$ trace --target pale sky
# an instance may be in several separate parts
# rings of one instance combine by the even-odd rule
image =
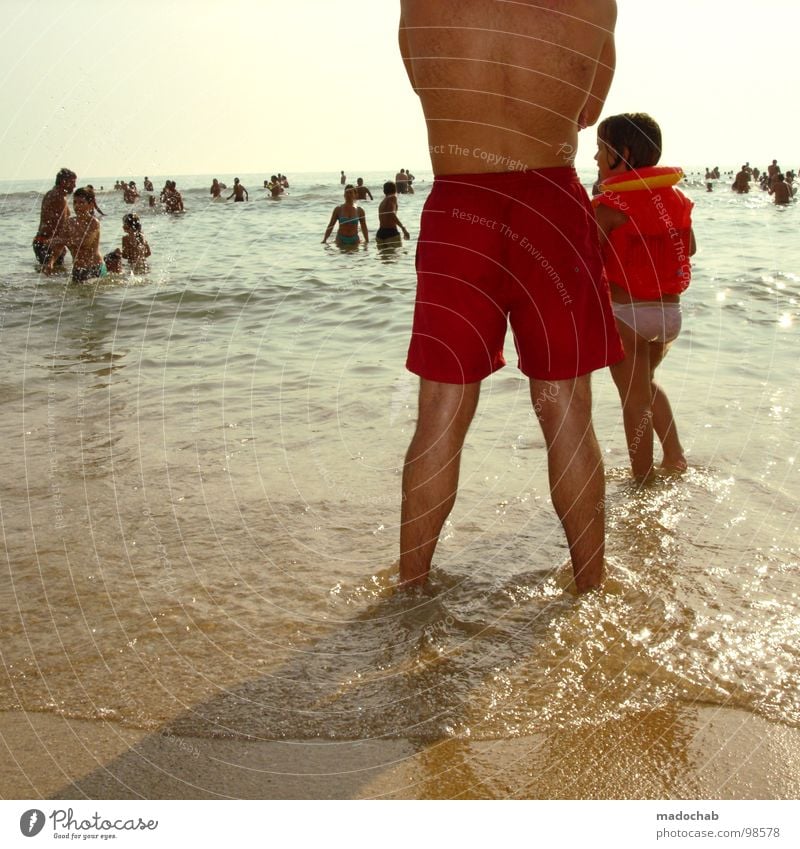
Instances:
[[[3,0],[0,28],[0,180],[48,177],[64,165],[83,175],[140,178],[144,175],[219,174],[318,171],[429,170],[426,137],[419,103],[408,85],[397,47],[398,1],[379,0],[345,3],[326,0]],[[793,105],[798,74],[793,41],[800,19],[797,0],[767,0],[745,7],[726,0],[618,0],[617,75],[603,115],[626,111],[650,111],[664,131],[664,163],[732,168],[747,160],[762,167],[776,157],[784,168],[800,167],[800,118]],[[577,166],[592,166],[595,133],[584,131]]]

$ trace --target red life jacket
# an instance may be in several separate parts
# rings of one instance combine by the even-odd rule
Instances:
[[[629,218],[625,224],[611,231],[603,247],[603,261],[609,281],[628,291],[636,299],[655,300],[666,294],[680,294],[688,287],[691,279],[690,245],[692,202],[679,190],[673,187],[615,192],[610,185],[603,193],[593,199],[594,206],[604,205],[621,212]]]

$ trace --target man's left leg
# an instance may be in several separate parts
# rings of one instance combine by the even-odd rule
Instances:
[[[592,424],[590,374],[573,379],[558,381],[530,380],[532,402],[547,444],[549,477],[552,501],[564,528],[570,550],[576,587],[579,593],[599,586],[603,577],[605,534],[605,485],[602,458]]]

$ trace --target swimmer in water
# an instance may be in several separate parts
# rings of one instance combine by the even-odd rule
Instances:
[[[132,179],[123,189],[123,198],[125,203],[132,204],[139,198],[139,193],[135,183]]]
[[[771,185],[769,189],[769,193],[774,196],[774,203],[778,205],[785,205],[790,203],[792,199],[792,191],[790,186],[785,180],[784,173],[778,172],[774,177]]]
[[[123,263],[122,250],[119,248],[105,254],[103,260],[109,274],[118,274],[122,272],[122,261]]]
[[[52,273],[59,250],[65,247],[69,250],[73,258],[72,281],[82,282],[107,275],[107,270],[99,250],[100,224],[94,214],[94,195],[85,188],[76,189],[73,195],[73,205],[75,216],[69,220],[62,236],[58,238],[54,244],[52,254],[42,269],[43,273],[48,274]]]
[[[244,202],[245,200],[249,200],[249,194],[244,186],[240,182],[239,177],[235,178],[232,192],[228,199],[235,198],[235,202]]]
[[[356,187],[357,199],[362,201],[367,199],[367,195],[370,201],[374,200],[373,196],[369,188],[365,186],[363,178],[359,177],[357,181]]]
[[[379,228],[376,234],[376,244],[383,246],[400,245],[402,241],[398,227],[402,231],[404,239],[408,240],[410,237],[408,232],[397,216],[398,203],[396,183],[388,180],[383,187],[385,197],[381,202],[379,208]]]
[[[45,194],[42,200],[39,228],[33,242],[33,248],[37,261],[43,266],[48,263],[52,252],[52,244],[59,237],[65,234],[70,215],[67,197],[74,191],[77,177],[74,172],[63,167],[56,176],[54,187]],[[55,265],[62,266],[66,250],[62,243],[61,251],[55,258]]]
[[[149,245],[144,238],[139,217],[132,212],[123,217],[123,228],[125,232],[122,242],[122,258],[128,261],[133,273],[144,273],[148,271],[146,260],[152,254]]]
[[[164,203],[165,209],[168,213],[181,213],[185,211],[181,193],[177,189],[175,181],[167,181],[165,188],[162,192],[162,199]]]
[[[345,202],[334,208],[329,224],[325,232],[322,242],[326,243],[338,221],[338,228],[336,238],[336,244],[341,248],[351,248],[356,247],[360,244],[359,231],[359,225],[363,234],[365,243],[369,242],[369,237],[364,210],[356,206],[356,190],[352,185],[348,185],[344,191]]]

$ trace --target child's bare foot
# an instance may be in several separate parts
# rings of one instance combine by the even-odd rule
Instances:
[[[666,471],[680,473],[685,472],[688,468],[688,463],[683,453],[668,457],[666,454],[662,461],[660,468]]]

